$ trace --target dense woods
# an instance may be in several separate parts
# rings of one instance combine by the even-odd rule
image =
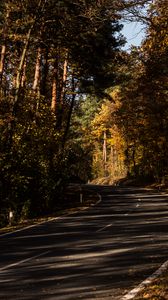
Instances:
[[[168,171],[167,148],[168,118],[168,69],[168,16],[167,18],[168,9],[166,1],[156,1],[149,7],[148,16],[148,25],[146,31],[146,36],[140,49],[133,50],[128,60],[127,66],[130,79],[120,87],[120,92],[121,106],[117,113],[119,117],[117,121],[125,137],[126,144],[126,160],[128,167],[128,171],[131,175],[150,179],[161,183],[165,183],[167,179]]]
[[[21,0],[5,0],[0,3],[0,154],[0,168],[1,172],[0,189],[0,206],[1,226],[8,222],[8,214],[10,210],[14,211],[16,220],[50,213],[57,209],[57,203],[61,201],[64,188],[69,182],[87,182],[96,178],[108,178],[111,183],[124,176],[149,179],[162,182],[166,180],[168,173],[167,151],[168,117],[167,86],[168,18],[166,1],[162,0],[149,1],[141,0],[134,1],[124,0],[115,1],[105,0],[101,1],[67,0],[58,1],[50,0]],[[121,33],[123,18],[141,20],[146,27],[146,36],[140,48],[132,48],[130,53],[122,51],[125,40]],[[139,15],[139,8],[145,8],[148,4],[147,13]]]

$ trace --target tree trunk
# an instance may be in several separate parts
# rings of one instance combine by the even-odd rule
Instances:
[[[107,162],[107,140],[106,131],[104,131],[103,138],[103,160],[106,165]]]
[[[27,34],[27,35],[24,48],[23,49],[20,61],[19,67],[17,71],[16,79],[15,94],[14,101],[14,105],[16,105],[18,101],[19,94],[21,83],[23,72],[23,67],[25,63],[25,60],[29,44],[30,40],[31,33],[34,26],[34,23],[33,23]]]
[[[65,146],[66,140],[70,126],[71,119],[74,105],[75,101],[76,93],[75,91],[76,87],[74,79],[74,77],[72,74],[72,97],[70,106],[68,115],[67,120],[66,126],[63,137],[63,150]]]
[[[4,69],[5,60],[6,52],[6,45],[4,45],[6,44],[2,45],[1,53],[0,66],[0,84],[2,84],[3,73]]]
[[[20,63],[17,71],[16,80],[15,92],[14,103],[14,107],[16,103],[17,105],[19,94],[20,89],[21,85],[21,82],[23,73],[23,69],[25,62],[26,56],[30,41],[31,34],[34,28],[35,24],[37,20],[39,11],[38,11],[41,6],[42,2],[42,0],[39,0],[39,1],[36,13],[34,17],[34,19],[27,33],[26,40],[25,38],[25,43],[20,60]],[[43,6],[45,5],[46,1],[46,0],[43,2]]]
[[[67,56],[64,62],[63,69],[62,84],[60,99],[60,103],[63,104],[64,102],[64,100],[66,88],[67,73],[67,69],[68,63]]]
[[[21,82],[21,87],[24,88],[25,88],[26,80],[26,67],[27,65],[26,60],[23,67],[23,72]]]
[[[135,148],[136,150],[135,146],[133,146],[132,151],[132,156],[133,166],[133,170],[135,177],[137,175],[136,164],[135,156],[136,152]]]
[[[63,117],[64,109],[65,96],[66,90],[67,72],[68,61],[67,58],[67,53],[65,58],[63,66],[63,70],[61,70],[60,74],[58,74],[58,81],[59,79],[58,86],[59,88],[57,100],[56,114],[57,120],[56,124],[56,128],[59,130],[61,129]],[[58,73],[60,71],[60,69],[58,69]]]
[[[8,124],[8,130],[7,145],[7,149],[10,150],[12,145],[13,134],[15,130],[15,117],[17,113],[18,107],[18,102],[20,89],[21,87],[24,70],[26,56],[30,41],[31,34],[33,30],[38,16],[39,10],[41,6],[42,2],[42,0],[39,0],[39,1],[36,13],[34,17],[34,19],[27,33],[24,46],[20,60],[19,66],[16,75],[15,80],[15,84],[14,89],[15,91],[13,104],[12,115],[11,121]],[[45,5],[46,1],[46,0],[43,2],[43,6]]]
[[[41,61],[42,55],[41,51],[41,47],[39,47],[37,51],[37,55],[35,69],[34,79],[33,86],[33,91],[38,93],[39,92],[40,84],[40,75]]]
[[[107,136],[106,131],[104,131],[103,138],[103,155],[104,169],[105,176],[107,176]]]
[[[111,161],[111,175],[114,179],[114,146],[111,145],[110,151]]]
[[[46,96],[47,77],[48,73],[48,48],[45,48],[42,56],[42,68],[41,75],[40,90],[40,94],[44,96]]]
[[[9,16],[10,12],[8,8],[7,7],[6,18],[3,30],[3,44],[1,49],[0,64],[0,85],[2,85],[2,81],[4,69],[5,64],[6,50],[7,37],[7,33],[9,25]]]
[[[57,104],[57,85],[58,69],[58,61],[59,60],[55,59],[54,64],[53,77],[52,90],[52,94],[51,109],[54,114],[56,114]]]

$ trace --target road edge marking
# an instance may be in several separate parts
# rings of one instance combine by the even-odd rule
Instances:
[[[107,225],[97,230],[96,232],[100,232],[106,229],[107,228],[112,226],[114,224],[107,224]]]
[[[62,219],[60,218],[68,216],[74,214],[81,212],[80,211],[79,209],[79,211],[66,213],[65,215],[61,215],[56,217],[50,218],[49,220],[41,221],[38,223],[34,224],[18,229],[14,231],[9,232],[2,234],[0,234],[0,238],[3,237],[12,235],[18,232],[19,232],[35,227],[39,226],[43,224],[51,222],[57,220]],[[97,202],[90,206],[86,207],[85,206],[83,210],[85,210],[93,207],[99,204],[102,200],[102,196],[98,193],[97,194],[99,198],[99,200]]]
[[[51,252],[51,250],[47,251],[46,251],[40,254],[24,259],[19,261],[15,263],[10,264],[4,267],[0,268],[0,271],[5,271],[13,267],[20,265],[24,263],[40,257],[45,255]]]
[[[57,216],[59,217],[54,217],[48,220],[42,221],[38,223],[23,227],[23,228],[18,229],[14,231],[9,232],[2,234],[0,234],[0,238],[6,236],[14,234],[18,232],[19,232],[35,227],[39,226],[45,223],[51,222],[58,219],[62,217],[63,216]]]
[[[163,274],[168,268],[168,260],[166,261],[151,275],[142,282],[136,287],[129,292],[120,299],[121,300],[129,300],[134,299],[137,295],[139,293],[146,287],[150,285],[153,281]]]

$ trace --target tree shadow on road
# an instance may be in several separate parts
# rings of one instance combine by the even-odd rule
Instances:
[[[74,215],[61,217],[62,219],[31,228],[21,234],[17,233],[9,238],[1,240],[2,244],[1,251],[1,260],[10,264],[14,261],[23,261],[10,267],[1,271],[0,278],[0,300],[11,300],[15,299],[30,300],[52,299],[65,300],[84,299],[82,300],[97,299],[117,299],[129,289],[137,284],[149,275],[163,262],[167,259],[167,246],[168,242],[167,229],[167,207],[168,201],[166,197],[152,192],[147,193],[140,189],[135,190],[127,189],[124,192],[119,189],[113,190],[108,187],[103,187],[103,202],[88,211],[84,211]],[[27,257],[34,257],[39,253],[45,253],[41,256],[24,262]]]

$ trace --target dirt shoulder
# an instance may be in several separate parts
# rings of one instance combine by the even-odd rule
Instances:
[[[162,275],[155,279],[154,279],[152,283],[142,289],[142,290],[139,294],[132,299],[137,300],[168,300],[168,269],[167,271],[162,274]]]

